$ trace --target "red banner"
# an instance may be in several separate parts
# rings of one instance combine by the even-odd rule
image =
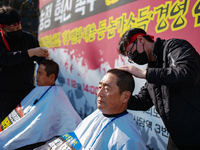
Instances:
[[[146,30],[149,34],[166,39],[173,38],[180,38],[188,40],[200,53],[200,46],[199,42],[198,37],[200,22],[200,11],[199,4],[200,6],[200,1],[196,1],[183,0],[182,2],[178,1],[154,1],[152,4],[150,0],[140,0],[103,12],[90,17],[86,18],[67,24],[51,29],[47,31],[42,32],[42,29],[39,34],[40,40],[40,45],[49,48],[56,48],[60,47],[67,48],[75,50],[74,56],[82,57],[84,58],[83,65],[87,64],[90,69],[97,69],[102,62],[109,62],[110,66],[114,68],[114,60],[118,57],[117,48],[118,42],[123,33],[127,30],[134,27],[140,27]],[[49,13],[51,11],[52,18],[54,10],[50,9],[54,3],[48,3],[45,8],[48,8],[46,13]],[[42,25],[40,21],[40,30]],[[53,19],[50,20],[55,20],[55,14]],[[64,17],[61,14],[60,18]],[[51,24],[55,23],[51,21]],[[70,51],[65,53],[70,53]]]
[[[125,31],[131,28],[138,27],[142,28],[149,34],[162,39],[179,38],[188,40],[196,49],[200,54],[200,44],[198,36],[200,29],[200,0],[172,0],[168,1],[164,0],[99,0],[40,0],[40,19],[39,32],[40,46],[48,48],[53,59],[58,62],[60,69],[60,73],[58,78],[58,82],[62,87],[68,96],[72,104],[81,117],[84,118],[96,109],[96,96],[99,82],[108,69],[117,67],[128,64],[127,58],[120,55],[117,51],[118,42]],[[150,148],[166,149],[166,147],[169,135],[154,107],[145,112],[134,112],[134,119],[139,127],[147,146]],[[138,93],[145,80],[135,79],[136,83],[136,87],[133,94]],[[145,70],[147,66],[138,66]]]

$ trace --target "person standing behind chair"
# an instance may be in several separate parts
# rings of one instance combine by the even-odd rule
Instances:
[[[34,60],[38,63],[45,59],[44,57],[48,57],[49,54],[47,50],[39,47],[39,44],[36,38],[30,34],[26,32],[22,31],[21,18],[18,12],[14,9],[10,7],[4,6],[0,8],[0,122],[17,106],[20,102],[34,87],[33,78],[34,80]]]
[[[187,41],[183,39],[173,39],[165,40],[158,37],[155,42],[152,36],[147,34],[143,29],[138,28],[134,28],[127,31],[122,37],[118,46],[118,49],[121,54],[128,57],[131,61],[141,65],[149,63],[146,70],[142,70],[132,65],[126,65],[118,68],[118,69],[129,72],[136,77],[147,80],[138,95],[133,95],[128,105],[128,109],[145,111],[154,106],[162,119],[170,135],[167,150],[173,150],[177,149],[186,150],[200,150],[200,76],[200,56],[193,46]]]

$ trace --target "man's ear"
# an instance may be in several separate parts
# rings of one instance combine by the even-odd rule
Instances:
[[[142,44],[144,44],[145,40],[144,42],[144,37],[142,35],[138,35],[137,38],[138,41]]]
[[[131,95],[131,92],[129,91],[125,91],[121,94],[123,94],[123,103],[127,103]]]
[[[54,75],[53,73],[49,75],[50,80],[56,81],[55,80],[55,73]]]

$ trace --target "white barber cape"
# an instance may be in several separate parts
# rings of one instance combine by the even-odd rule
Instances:
[[[85,149],[86,150],[139,150],[146,150],[146,147],[137,129],[132,116],[130,113],[124,115],[118,118],[117,118],[109,124],[107,123],[113,119],[113,118],[104,117],[104,116],[101,111],[97,109],[96,111],[95,111],[81,122],[78,127],[74,131],[80,142]],[[105,129],[102,131],[103,127]],[[91,147],[92,143],[94,145]],[[96,142],[94,142],[95,140],[96,138]],[[100,134],[99,136],[97,135]]]
[[[63,133],[67,133],[73,131],[78,125],[81,121],[81,119],[74,109],[69,100],[64,92],[61,87],[57,86],[52,86],[48,91],[49,86],[38,86],[33,89],[21,102],[21,107],[25,115],[17,121],[12,124],[7,128],[0,133],[0,150],[11,150],[31,144],[48,140],[53,137],[57,135],[62,135]],[[43,94],[43,97],[34,105],[35,100],[40,98]]]

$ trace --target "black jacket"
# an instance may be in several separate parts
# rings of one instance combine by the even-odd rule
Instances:
[[[39,43],[38,43],[37,39],[30,34],[25,32],[23,32],[21,37],[19,39],[15,40],[11,40],[5,36],[6,39],[10,48],[10,51],[7,50],[0,34],[0,91],[5,90],[11,91],[24,90],[29,88],[33,88],[34,66],[34,61],[35,61],[39,62],[45,59],[41,57],[29,57],[27,50],[32,48],[39,47]]]
[[[130,101],[127,109],[138,110],[147,110],[154,105],[157,111],[161,117],[167,129],[176,145],[181,148],[183,147],[198,146],[200,147],[200,55],[196,51],[191,44],[184,40],[180,39],[161,40],[159,37],[156,41],[153,52],[153,55],[157,58],[157,62],[151,62],[148,64],[147,73],[146,79],[147,81],[140,91],[138,95],[134,95]]]

